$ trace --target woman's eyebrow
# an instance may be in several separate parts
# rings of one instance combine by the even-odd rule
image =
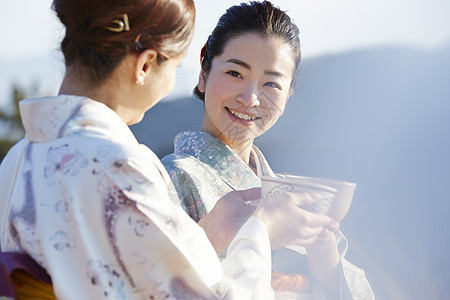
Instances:
[[[233,58],[230,59],[225,62],[228,62],[236,64],[241,66],[249,70],[251,70],[251,69],[250,65],[243,61],[239,59]]]
[[[287,78],[283,73],[275,71],[270,70],[266,70],[265,69],[264,74],[273,76],[278,77],[282,77]]]
[[[239,59],[233,58],[230,59],[225,62],[228,62],[236,64],[241,66],[250,71],[251,70],[251,66],[245,62]],[[276,71],[270,70],[266,70],[265,69],[264,74],[273,76],[278,77],[282,77],[287,78],[283,73]]]

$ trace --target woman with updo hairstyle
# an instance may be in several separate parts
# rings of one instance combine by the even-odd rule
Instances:
[[[145,146],[138,143],[127,125],[138,123],[147,111],[171,91],[175,81],[175,70],[184,57],[193,35],[195,12],[193,0],[54,0],[53,7],[66,30],[61,46],[65,58],[66,72],[58,95],[20,101],[20,112],[26,134],[8,153],[0,167],[0,245],[3,257],[14,254],[29,258],[50,277],[55,298],[62,299],[270,299],[274,296],[270,285],[271,261],[269,232],[288,229],[284,222],[268,225],[287,208],[269,200],[251,211],[248,219],[240,224],[229,245],[226,259],[221,261],[204,231],[182,208],[167,172],[155,154]],[[223,203],[251,201],[257,198],[255,189],[224,194]],[[5,264],[9,269],[15,262],[11,259]]]
[[[192,218],[204,228],[217,252],[224,258],[228,258],[229,243],[241,224],[252,214],[250,208],[255,202],[224,202],[223,196],[231,191],[261,187],[261,177],[274,174],[262,153],[253,143],[256,138],[263,134],[275,124],[285,109],[288,99],[294,92],[301,58],[299,30],[288,15],[268,1],[261,2],[254,1],[230,7],[222,16],[201,51],[201,69],[197,86],[194,91],[195,96],[204,102],[204,113],[201,131],[182,132],[175,137],[173,154],[164,157],[162,161],[174,183],[184,208]],[[344,259],[348,244],[336,221],[327,216],[308,211],[308,206],[318,199],[312,194],[298,195],[291,209],[283,212],[281,216],[272,219],[274,223],[289,223],[288,230],[275,232],[271,226],[267,225],[272,247],[272,285],[278,299],[356,299],[367,300],[375,298],[363,271]],[[284,205],[292,200],[292,194],[276,190],[280,199],[277,205]]]

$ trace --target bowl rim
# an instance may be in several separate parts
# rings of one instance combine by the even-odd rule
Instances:
[[[276,182],[282,184],[289,184],[298,186],[302,186],[308,188],[319,190],[326,192],[329,192],[335,194],[339,191],[337,188],[321,184],[310,182],[300,182],[292,178],[280,177],[266,176],[262,176],[260,177],[261,181],[267,181]],[[308,177],[304,177],[305,179]]]

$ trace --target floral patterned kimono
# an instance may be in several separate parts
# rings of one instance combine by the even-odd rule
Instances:
[[[193,219],[197,222],[211,210],[219,199],[227,193],[233,190],[242,190],[261,186],[261,181],[252,169],[227,145],[205,132],[182,132],[176,136],[174,143],[175,147],[174,153],[166,156],[161,160],[168,171],[177,190],[183,207]],[[347,250],[347,241],[340,231],[336,233],[341,260],[341,299],[360,299],[364,300],[375,299],[372,291],[363,271],[345,260],[344,256]],[[286,274],[296,273],[308,275],[308,264],[304,247],[293,246],[272,252],[272,271]],[[294,292],[277,292],[276,296],[280,299],[325,299],[323,291],[316,281],[312,280],[310,288],[298,290]],[[250,159],[250,163],[258,168],[257,173],[262,174],[269,174],[273,172],[258,147],[253,146]]]
[[[103,104],[83,97],[61,95],[56,97],[23,100],[19,105],[27,136],[12,148],[1,164],[0,171],[0,245],[2,251],[26,253],[47,270],[52,279],[55,295],[60,299],[176,299],[257,299],[274,297],[270,285],[270,245],[266,227],[257,217],[251,217],[236,236],[225,261],[220,261],[204,232],[182,209],[166,171],[154,153],[145,146],[139,144],[129,129],[116,113]]]

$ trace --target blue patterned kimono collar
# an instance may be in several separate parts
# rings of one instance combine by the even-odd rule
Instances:
[[[233,189],[238,190],[247,189],[251,187],[260,187],[261,183],[260,179],[244,161],[238,156],[236,152],[223,142],[206,132],[192,131],[178,133],[174,140],[175,153],[184,153],[192,156],[217,171],[222,180],[226,182]],[[260,151],[253,144],[252,155],[260,156]],[[254,157],[254,159],[266,159],[258,157]]]

